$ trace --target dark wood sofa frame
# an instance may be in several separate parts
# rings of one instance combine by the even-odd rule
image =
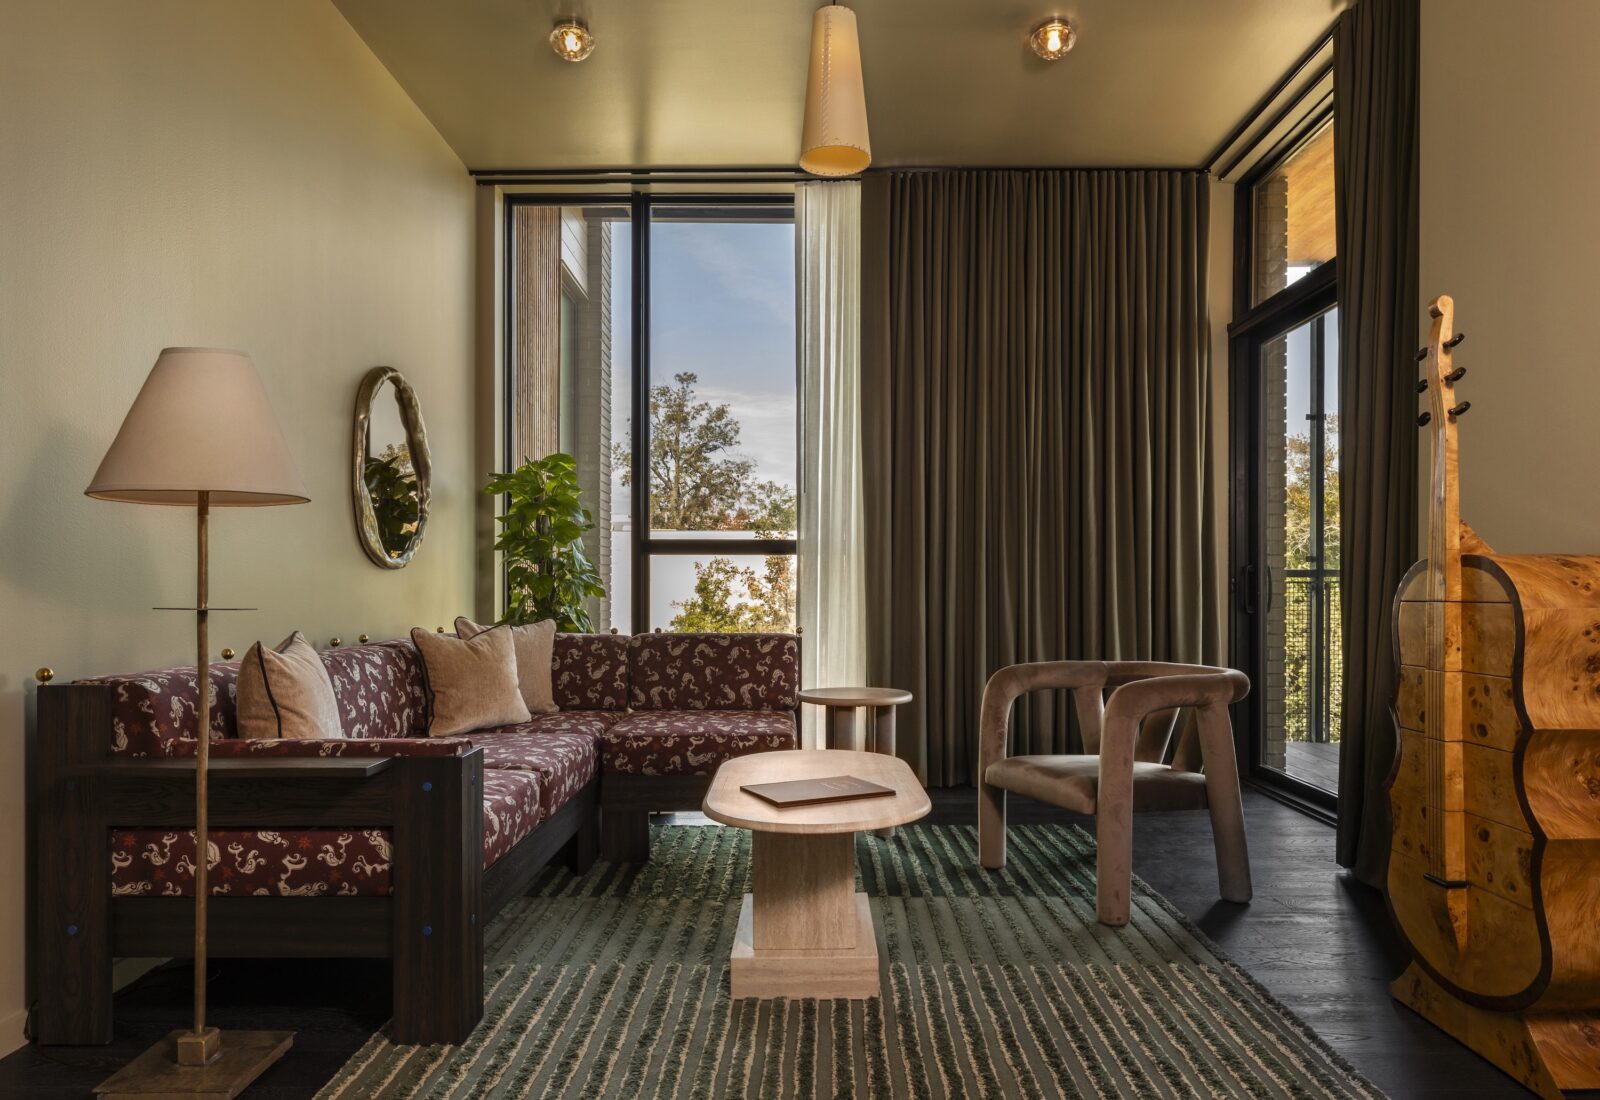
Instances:
[[[599,804],[601,815],[600,846],[601,859],[619,863],[642,863],[650,860],[649,817],[651,813],[699,811],[712,781],[713,775],[647,775],[611,774],[604,777]],[[796,733],[798,742],[799,731],[797,715]]]
[[[393,959],[393,1040],[399,1043],[460,1043],[481,1019],[483,1008],[483,930],[490,917],[526,888],[540,869],[563,852],[579,874],[595,859],[599,779],[593,780],[487,870],[482,867],[482,748],[454,757],[415,756],[227,759],[210,764],[211,820],[215,828],[390,828],[393,889],[390,897],[213,897],[209,904],[208,943],[212,957],[387,957]],[[103,684],[44,686],[38,692],[38,752],[33,785],[38,843],[34,963],[39,993],[33,1032],[44,1045],[106,1044],[112,1040],[112,964],[115,957],[191,957],[193,936],[193,898],[114,898],[109,891],[109,833],[112,826],[193,827],[194,761],[121,757],[110,752],[112,686]]]

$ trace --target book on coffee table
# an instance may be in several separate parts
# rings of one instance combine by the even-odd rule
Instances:
[[[849,776],[835,776],[807,779],[742,785],[740,789],[778,806],[799,806],[881,796],[894,794],[895,790],[865,780]]]

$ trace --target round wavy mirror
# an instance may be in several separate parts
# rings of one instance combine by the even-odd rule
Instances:
[[[353,439],[353,500],[358,536],[368,557],[380,567],[398,569],[409,563],[422,540],[428,517],[431,476],[431,464],[425,428],[415,392],[400,372],[388,367],[374,367],[363,380],[357,394]]]

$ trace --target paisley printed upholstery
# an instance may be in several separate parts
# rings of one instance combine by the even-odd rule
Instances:
[[[164,669],[131,675],[86,679],[81,683],[106,684],[112,686],[111,713],[112,753],[144,757],[170,756],[175,754],[175,742],[181,739],[194,740],[198,723],[198,679],[195,666]],[[234,703],[239,665],[237,661],[210,665],[209,673],[212,686],[211,739],[237,737]]]
[[[800,669],[798,637],[787,634],[719,634],[713,633],[679,634],[638,634],[629,640],[630,707],[635,710],[726,710],[771,711],[792,710],[798,706]]]
[[[411,738],[359,739],[245,739],[213,741],[210,751],[211,759],[306,757],[373,757],[396,756],[451,757],[465,755],[474,745],[470,739],[464,737],[431,739]],[[179,741],[174,744],[172,755],[178,757],[193,757],[197,743],[193,741]]]
[[[628,636],[605,634],[563,634],[556,634],[554,642],[552,686],[554,702],[563,710],[622,711],[628,706],[629,669],[628,662]]]
[[[388,829],[362,830],[210,830],[208,838],[208,881],[213,896],[384,896],[390,894],[392,845]],[[111,889],[114,896],[192,896],[194,891],[194,830],[116,829],[111,832]]]
[[[483,851],[485,868],[490,867],[533,830],[541,819],[540,780],[536,772],[488,769],[483,772]]]
[[[388,896],[392,886],[392,842],[390,829],[358,830],[296,829],[282,830],[210,830],[208,878],[213,896]],[[194,831],[140,828],[111,830],[111,893],[121,897],[189,896],[194,892]],[[483,865],[489,867],[529,833],[541,819],[540,778],[536,772],[485,771]]]
[[[682,711],[674,712],[642,712],[629,715],[602,736],[601,757],[605,774],[662,775],[710,775],[727,758],[758,752],[791,749],[798,747],[793,712],[709,711]]]
[[[540,780],[540,820],[547,819],[596,776],[598,768],[597,740],[604,729],[597,720],[565,714],[538,716],[531,722],[473,733],[473,742],[485,752],[485,769],[533,772]]]
[[[402,639],[321,652],[339,703],[342,738],[240,740],[235,729],[237,662],[213,664],[212,752],[218,758],[352,756],[460,756],[479,746],[483,750],[484,866],[490,867],[601,772],[637,775],[709,775],[727,757],[796,747],[794,711],[799,679],[798,639],[789,635],[564,635],[555,637],[552,687],[561,711],[524,723],[447,738],[426,739],[427,711],[420,660],[410,640]],[[392,890],[390,830],[297,828],[286,830],[213,830],[210,839],[211,882],[216,895],[387,896]],[[198,696],[193,667],[90,680],[111,687],[112,752],[131,756],[193,756]],[[173,896],[193,893],[194,847],[192,831],[155,828],[119,828],[111,831],[111,889],[118,897]]]
[[[407,639],[323,651],[320,655],[333,683],[343,738],[404,738],[420,736],[426,727],[426,707],[417,652]],[[196,669],[189,666],[122,676],[100,677],[79,682],[111,685],[112,754],[146,757],[174,756],[186,753],[179,742],[194,740],[197,723],[198,695]],[[211,740],[238,738],[236,707],[238,661],[210,665],[212,686]]]
[[[401,738],[425,736],[427,724],[427,707],[420,660],[414,646],[407,638],[322,651],[321,655],[332,681],[339,704],[344,738]]]

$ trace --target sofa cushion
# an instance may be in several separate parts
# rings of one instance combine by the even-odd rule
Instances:
[[[536,715],[552,713],[560,709],[552,700],[553,656],[554,637],[556,632],[554,620],[547,619],[535,623],[510,626],[517,665],[517,678],[522,696],[530,714]],[[454,624],[458,638],[470,639],[492,628],[458,616]]]
[[[596,775],[598,768],[597,740],[605,728],[597,718],[565,713],[537,717],[531,722],[473,733],[473,744],[483,749],[486,769],[532,771],[540,777],[541,821],[551,816]]]
[[[210,750],[211,759],[339,757],[381,757],[390,756],[451,757],[463,755],[474,747],[469,738],[458,738],[332,739],[238,739],[213,741]],[[194,756],[197,742],[185,740],[174,743],[172,755],[183,758]]]
[[[798,638],[789,634],[717,633],[677,634],[640,634],[629,639],[630,706],[635,710],[723,710],[780,711],[796,709],[800,673]]]
[[[208,882],[212,896],[387,896],[391,889],[391,838],[387,829],[349,830],[210,830],[209,835]],[[195,844],[193,830],[114,829],[111,833],[111,892],[117,896],[193,896]]]
[[[320,654],[328,670],[339,705],[344,738],[396,738],[421,736],[425,733],[427,712],[420,660],[415,646],[405,638],[326,650]]]
[[[341,737],[342,729],[338,703],[325,664],[301,632],[295,631],[277,647],[265,647],[259,640],[250,646],[241,662],[236,691],[236,721],[241,739],[324,739]]]
[[[215,830],[210,831],[208,878],[213,896],[389,896],[392,886],[392,835],[389,829],[343,830],[315,829],[259,830]],[[120,828],[111,830],[111,893],[123,897],[192,896],[194,888],[194,831],[151,828]],[[482,851],[486,869],[531,832],[540,819],[540,776],[534,771],[486,771],[483,776],[484,832]]]
[[[421,655],[425,688],[429,706],[428,736],[450,736],[474,730],[527,721],[531,717],[518,684],[516,658],[511,628],[502,624],[466,640],[434,633],[415,627],[410,634]]]
[[[174,755],[176,742],[185,739],[193,742],[197,726],[198,680],[194,665],[125,675],[84,679],[82,683],[109,685],[112,690],[110,709],[112,740],[111,751],[118,755],[163,757]],[[237,734],[234,702],[239,665],[238,661],[209,665],[213,701],[210,718],[211,739],[232,738]]]
[[[757,752],[791,749],[798,747],[793,712],[729,711],[682,711],[674,712],[641,712],[628,715],[601,736],[602,769],[608,774],[671,775],[710,775],[727,758]]]
[[[483,773],[483,847],[484,867],[488,868],[506,854],[539,823],[541,811],[540,779],[537,773],[528,771],[485,769]]]
[[[552,691],[554,703],[563,710],[624,711],[628,705],[628,636],[613,634],[580,634],[558,633],[554,639]]]

